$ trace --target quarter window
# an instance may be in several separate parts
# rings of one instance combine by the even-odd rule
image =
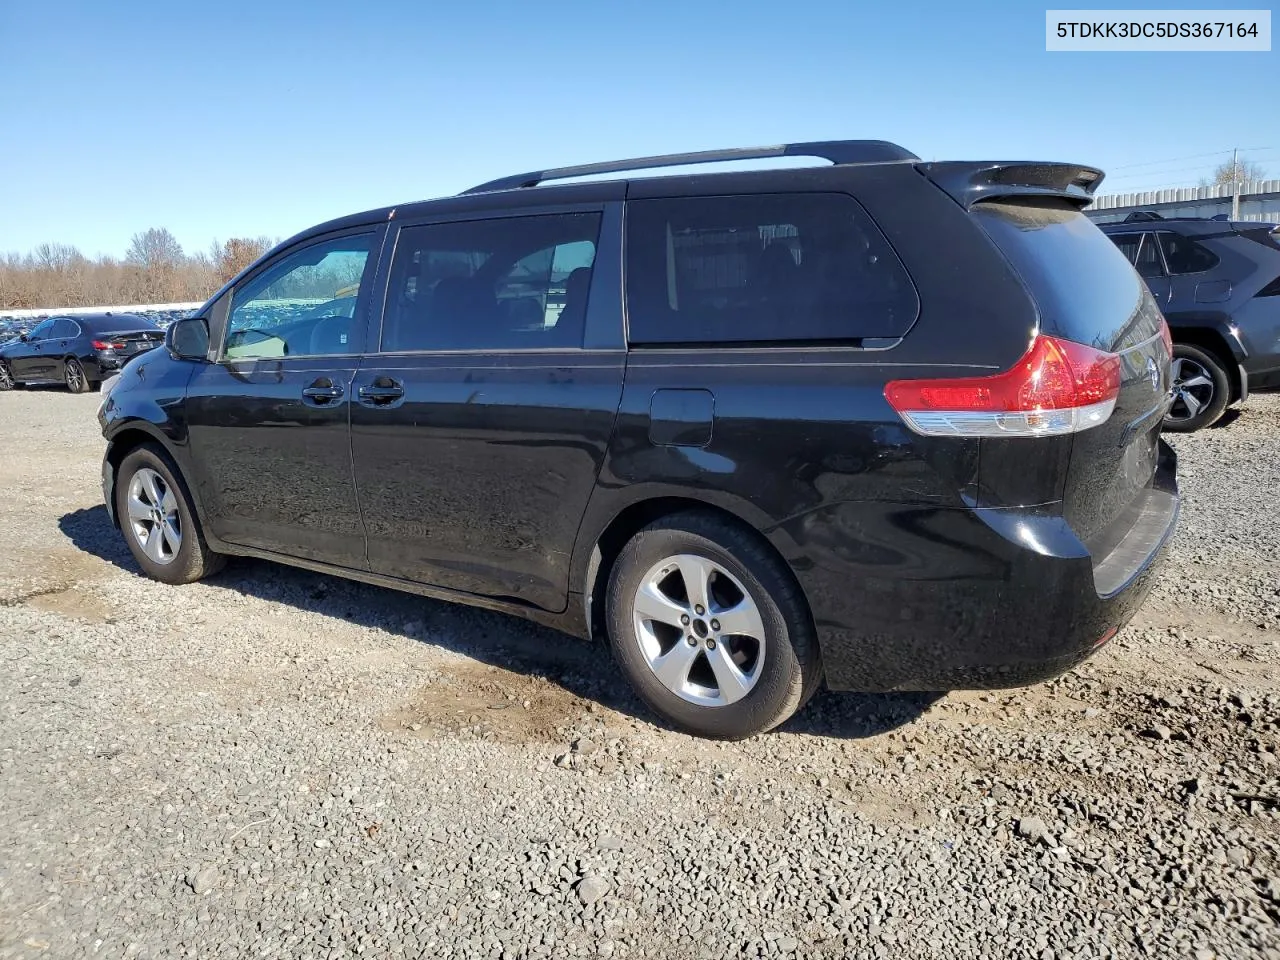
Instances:
[[[325,241],[290,253],[234,291],[223,355],[227,359],[272,358],[347,354],[353,352],[353,318],[369,260],[373,234],[364,234]]]
[[[1164,251],[1169,273],[1175,275],[1205,272],[1217,266],[1220,261],[1217,255],[1203,245],[1190,238],[1168,231],[1161,231],[1158,235]]]
[[[1132,264],[1136,267],[1138,259],[1138,254],[1144,234],[1139,233],[1134,234],[1112,235],[1111,238],[1115,244]]]
[[[627,208],[627,289],[630,342],[642,344],[838,341],[900,337],[918,316],[918,298],[905,269],[869,217],[851,196],[840,194],[779,194],[632,201]]]
[[[400,231],[392,266],[382,337],[383,352],[445,350],[571,348],[581,347],[600,220],[598,213],[501,218],[406,227]]]
[[[1144,278],[1157,278],[1165,276],[1165,271],[1158,245],[1153,234],[1143,234],[1142,242],[1137,254],[1137,259],[1135,264],[1138,274]]]

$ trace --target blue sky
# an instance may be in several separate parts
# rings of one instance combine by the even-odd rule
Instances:
[[[287,235],[321,220],[366,208],[451,193],[487,179],[527,169],[664,152],[818,139],[879,138],[897,141],[926,159],[1055,159],[1092,163],[1109,171],[1102,193],[1193,183],[1220,158],[1202,155],[1241,146],[1274,176],[1280,176],[1280,111],[1275,102],[1278,53],[1046,53],[1044,6],[1023,2],[899,3],[646,0],[642,3],[396,2],[60,2],[0,2],[0,251],[25,251],[44,240],[74,243],[87,254],[122,254],[133,232],[165,225],[192,251],[229,236]]]

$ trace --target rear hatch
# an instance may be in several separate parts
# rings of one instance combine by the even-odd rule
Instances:
[[[1150,500],[1159,457],[1159,437],[1170,385],[1170,356],[1159,309],[1139,276],[1119,249],[1068,198],[1016,196],[974,202],[970,211],[1021,276],[1036,303],[1042,332],[1120,356],[1121,386],[1114,410],[1104,423],[1072,434],[1068,468],[1061,496],[1065,518],[1098,562],[1109,555],[1151,508]]]
[[[94,335],[93,340],[109,345],[118,356],[129,357],[162,345],[164,341],[164,332],[156,328],[147,328],[143,329],[129,329],[99,332]]]

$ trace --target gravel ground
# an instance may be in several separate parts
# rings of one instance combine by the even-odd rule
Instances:
[[[934,697],[822,695],[780,732],[729,745],[697,741],[659,727],[628,694],[602,650],[516,620],[258,562],[236,562],[211,582],[175,589],[142,579],[98,502],[97,398],[41,389],[1,395],[0,543],[0,957],[781,957],[1280,958],[1280,678],[1280,394],[1255,397],[1231,426],[1176,439],[1186,500],[1182,525],[1159,587],[1134,624],[1089,663],[1058,681],[1027,690]]]

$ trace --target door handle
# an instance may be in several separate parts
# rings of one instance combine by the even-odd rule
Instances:
[[[373,384],[361,386],[358,391],[359,400],[367,405],[378,406],[388,405],[402,398],[405,392],[402,384],[389,378],[378,378]]]
[[[344,389],[339,385],[335,385],[326,380],[316,382],[303,389],[302,394],[304,398],[320,405],[326,404],[341,398],[344,394]]]

